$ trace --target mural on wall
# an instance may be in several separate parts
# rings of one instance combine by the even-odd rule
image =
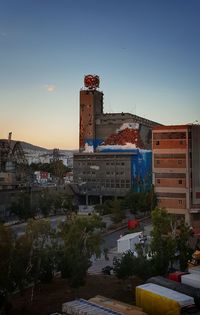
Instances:
[[[142,149],[144,148],[144,144],[141,138],[139,128],[139,123],[123,123],[120,128],[117,129],[115,133],[113,133],[107,137],[107,138],[98,148],[99,151],[101,151],[101,146],[105,148],[107,146],[116,146],[121,149],[125,149],[138,148]]]

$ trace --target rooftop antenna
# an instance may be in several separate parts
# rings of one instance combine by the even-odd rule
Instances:
[[[11,142],[12,134],[12,132],[9,132],[8,137],[9,144]]]

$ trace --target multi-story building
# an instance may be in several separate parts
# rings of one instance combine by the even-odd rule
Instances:
[[[200,125],[178,125],[174,126],[157,126],[153,128],[152,138],[153,154],[153,181],[158,201],[158,206],[165,208],[169,212],[185,218],[185,221],[195,227],[199,226],[200,222]]]
[[[90,154],[86,153],[74,154],[74,170],[76,170],[74,176],[74,181],[79,184],[79,193],[86,196],[87,201],[89,196],[99,196],[101,201],[103,196],[115,196],[120,197],[125,196],[132,188],[135,191],[149,191],[151,187],[152,172],[151,174],[151,151],[142,151],[138,149],[120,152],[118,150],[109,152],[94,153]]]
[[[136,191],[144,191],[150,188],[152,171],[151,166],[151,144],[152,136],[151,131],[153,126],[160,126],[157,123],[129,113],[114,113],[108,114],[103,112],[103,93],[97,89],[99,82],[98,76],[85,76],[85,88],[80,91],[80,132],[79,153],[74,154],[74,184],[78,186],[77,191],[81,196],[86,196],[86,203],[90,196],[100,196],[100,201],[105,196],[125,196],[132,188]]]

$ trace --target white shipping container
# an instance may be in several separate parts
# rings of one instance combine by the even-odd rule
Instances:
[[[199,275],[200,278],[200,266],[196,266],[188,268],[188,272],[192,274],[196,274]]]
[[[198,274],[192,273],[191,274],[187,274],[182,276],[181,279],[181,283],[191,286],[195,288],[200,288],[200,276],[196,275]]]
[[[135,245],[139,243],[143,233],[141,232],[137,232],[135,233],[127,234],[123,236],[119,239],[117,241],[117,249],[118,253],[123,253],[129,250],[135,251]]]

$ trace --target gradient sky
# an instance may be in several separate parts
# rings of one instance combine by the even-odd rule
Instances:
[[[191,123],[196,120],[200,121],[200,0],[61,0],[0,0],[0,138],[6,138],[10,130],[13,132],[13,139],[22,140],[48,148],[73,149],[78,147],[79,111],[79,91],[83,86],[83,79],[85,74],[98,74],[101,80],[100,88],[104,93],[104,112],[129,112],[165,124],[174,124]]]

